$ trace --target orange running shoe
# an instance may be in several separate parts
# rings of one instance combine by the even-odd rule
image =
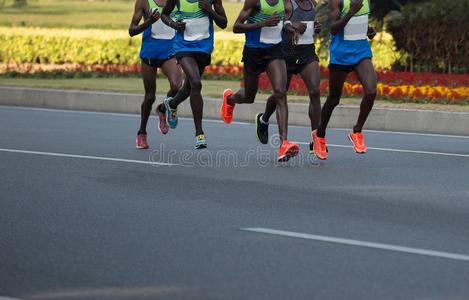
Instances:
[[[284,140],[281,146],[278,151],[278,162],[285,162],[289,160],[289,159],[298,155],[299,151],[299,147],[298,145],[294,143],[290,143],[288,140]]]
[[[164,104],[159,104],[156,109],[156,113],[159,119],[158,126],[159,131],[163,134],[167,134],[169,130],[169,126],[167,122],[166,113],[161,112],[160,109],[163,105]]]
[[[367,148],[364,142],[363,134],[360,132],[354,133],[352,130],[348,135],[349,140],[352,142],[354,150],[356,153],[363,154],[367,152]]]
[[[147,142],[147,134],[141,133],[143,134],[138,134],[136,140],[136,148],[139,149],[148,149],[149,147],[149,146]]]
[[[227,103],[227,101],[228,97],[232,95],[233,93],[231,89],[226,89],[223,94],[223,100],[222,105],[220,109],[220,114],[221,118],[226,124],[230,124],[232,121],[233,117],[233,113],[235,105],[231,105]]]
[[[315,155],[316,155],[318,159],[322,160],[326,160],[328,156],[327,142],[325,137],[318,137],[317,134],[317,130],[312,131],[313,149]]]

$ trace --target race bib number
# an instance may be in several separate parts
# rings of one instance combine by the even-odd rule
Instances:
[[[152,25],[152,38],[157,39],[167,40],[171,40],[174,38],[175,34],[175,30],[165,24],[164,23],[160,18],[158,21],[153,24]]]
[[[302,22],[306,24],[306,27],[307,25],[305,32],[301,35],[300,36],[298,41],[298,45],[309,45],[314,43],[314,21],[309,21],[307,22]]]
[[[194,41],[206,39],[210,37],[209,26],[209,18],[207,17],[202,17],[204,18],[191,19],[187,19],[182,22],[186,23],[184,34],[184,40],[189,41]]]
[[[282,36],[283,22],[278,22],[280,23],[275,26],[267,26],[262,28],[261,30],[260,41],[261,43],[270,44],[277,44],[281,42],[282,40]]]
[[[362,15],[364,16],[352,17],[347,24],[344,29],[344,40],[352,41],[357,40],[366,40],[367,38],[368,24],[368,15]]]

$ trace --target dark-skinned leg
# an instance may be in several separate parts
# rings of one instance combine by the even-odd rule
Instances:
[[[358,64],[355,69],[356,74],[363,87],[364,95],[360,107],[360,111],[358,119],[356,124],[353,129],[354,132],[361,132],[370,112],[372,110],[377,93],[377,76],[374,68],[372,63],[370,59],[365,59]]]
[[[276,59],[269,63],[266,69],[267,74],[271,83],[273,90],[273,94],[268,100],[266,105],[266,109],[264,113],[267,119],[277,110],[277,121],[279,129],[279,134],[282,141],[287,140],[288,116],[288,110],[286,94],[287,86],[287,72],[285,60],[281,59]]]
[[[267,123],[268,123],[271,116],[276,109],[276,105],[275,100],[271,99],[273,96],[272,94],[267,100],[267,102],[266,106],[269,106],[268,108],[266,107],[266,111],[268,111],[268,116],[265,112],[262,116],[262,120]],[[288,91],[290,86],[291,81],[293,76],[293,74],[287,74],[287,80],[286,91]]]
[[[187,77],[187,74],[186,77],[182,86],[177,93],[169,103],[170,107],[174,109],[176,109],[178,106],[180,104],[186,100],[190,95],[191,85],[190,87],[190,82]]]
[[[170,88],[167,93],[168,98],[169,97],[175,97],[181,87],[182,87],[182,71],[175,58],[173,58],[164,62],[161,68],[163,74],[167,77],[170,87]]]
[[[313,61],[304,68],[300,75],[307,87],[309,95],[310,100],[309,105],[309,116],[311,123],[311,127],[312,131],[318,128],[320,120],[321,114],[320,91],[320,68],[318,62]]]
[[[329,76],[329,94],[326,101],[323,106],[321,113],[321,117],[320,124],[318,128],[317,133],[318,137],[325,137],[326,133],[326,129],[333,111],[335,107],[339,104],[342,93],[343,86],[346,78],[348,74],[348,72],[344,70],[330,69]]]
[[[170,87],[167,93],[166,97],[175,97],[176,95],[182,87],[182,71],[175,58],[170,59],[164,62],[161,68],[163,74],[167,77]],[[160,112],[165,113],[166,109],[164,105],[159,105],[158,108]]]
[[[203,69],[204,68],[200,69],[196,60],[192,57],[183,57],[179,62],[183,70],[186,75],[186,82],[189,82],[190,86],[190,102],[193,115],[195,128],[195,132],[196,136],[204,133],[202,128],[203,108],[203,99],[201,93],[202,86],[201,77],[202,72],[203,74]],[[173,101],[170,102],[173,104]]]
[[[144,100],[141,105],[141,119],[140,128],[138,132],[139,134],[146,133],[147,124],[151,112],[152,106],[155,101],[156,85],[156,73],[157,69],[149,66],[142,62],[142,72],[141,70],[142,75],[145,93]]]
[[[258,89],[259,79],[259,75],[253,75],[248,73],[244,69],[243,77],[244,83],[244,87],[237,92],[227,98],[227,102],[229,105],[238,104],[249,104],[254,102]]]

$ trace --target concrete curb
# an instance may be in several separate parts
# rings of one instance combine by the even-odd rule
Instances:
[[[139,113],[142,95],[71,90],[40,89],[17,87],[0,87],[0,105],[34,107],[77,110],[123,113]],[[459,135],[469,135],[469,113],[461,112],[451,112],[424,110],[411,110],[375,108],[372,112],[366,124],[366,129],[442,134]],[[334,112],[329,126],[339,128],[350,128],[354,125],[359,111],[358,107],[339,106]],[[289,103],[289,123],[293,125],[300,125],[309,126],[308,106],[305,104]],[[235,121],[253,121],[255,114],[264,110],[265,103],[261,102],[250,105],[238,105],[235,114]],[[204,114],[205,118],[219,119],[219,113],[220,99],[204,98]],[[189,103],[187,101],[180,106],[179,113],[182,117],[192,117]]]

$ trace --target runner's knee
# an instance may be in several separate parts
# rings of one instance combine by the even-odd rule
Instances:
[[[316,99],[320,97],[320,94],[319,87],[314,87],[310,88],[308,92],[309,92],[309,95],[310,99]]]
[[[372,87],[370,88],[365,88],[364,91],[364,96],[367,98],[371,99],[375,99],[377,95],[376,87]]]
[[[278,102],[286,102],[286,87],[274,87],[273,91],[273,95],[277,101]]]
[[[191,92],[194,93],[200,93],[202,88],[202,83],[200,79],[195,79],[190,81],[191,88]]]

